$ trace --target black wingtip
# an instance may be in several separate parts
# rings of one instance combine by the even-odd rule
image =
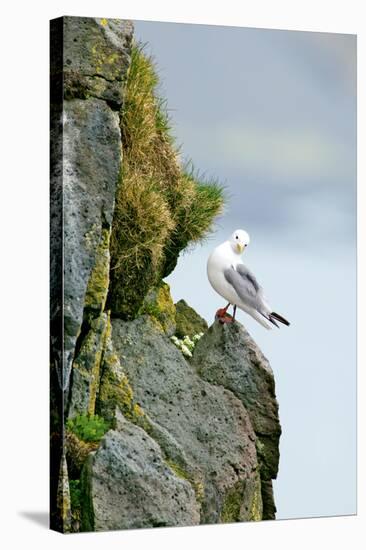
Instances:
[[[280,328],[278,324],[272,316],[273,315],[269,315],[268,320],[278,328]]]
[[[283,317],[275,312],[272,312],[270,315],[280,322],[286,325],[286,326],[290,326],[290,323]]]

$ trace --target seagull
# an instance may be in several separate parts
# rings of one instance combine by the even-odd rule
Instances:
[[[207,267],[207,274],[211,285],[215,291],[229,302],[226,307],[218,310],[215,317],[222,323],[234,322],[237,307],[250,315],[267,329],[271,329],[273,324],[279,328],[277,321],[287,326],[291,325],[285,318],[273,311],[266,301],[262,289],[253,273],[241,262],[241,256],[250,241],[249,233],[239,228],[233,233],[229,239],[214,249],[208,258]],[[233,318],[226,313],[230,305],[233,305]]]

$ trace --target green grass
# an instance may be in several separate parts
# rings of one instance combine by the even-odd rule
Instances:
[[[77,510],[79,510],[81,505],[81,497],[80,480],[69,480],[70,495],[71,501],[71,505],[72,511]]]
[[[210,233],[215,218],[222,212],[224,201],[223,188],[216,181],[206,180],[193,169],[192,164],[182,166],[178,150],[171,132],[171,126],[166,103],[157,93],[159,79],[153,60],[145,54],[141,46],[134,45],[132,49],[131,62],[125,89],[123,109],[121,113],[121,126],[123,149],[123,159],[120,185],[117,193],[111,240],[111,282],[109,304],[113,313],[130,319],[135,316],[147,291],[175,268],[180,251],[202,240]]]
[[[72,418],[67,421],[67,428],[77,436],[80,440],[87,442],[96,442],[100,440],[110,427],[109,423],[101,417],[97,415],[79,415],[73,418]]]

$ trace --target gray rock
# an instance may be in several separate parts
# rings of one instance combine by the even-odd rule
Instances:
[[[102,313],[100,317],[92,321],[91,326],[89,331],[83,340],[81,347],[73,364],[72,373],[72,381],[69,405],[68,417],[72,418],[78,415],[93,415],[95,411],[96,396],[99,388],[100,380],[100,371],[102,356],[104,350],[106,337],[108,319],[106,313]]]
[[[119,319],[112,319],[112,337],[114,346],[133,389],[135,399],[149,418],[163,429],[154,432],[171,467],[189,480],[195,489],[197,501],[201,503],[201,523],[258,519],[262,514],[262,507],[254,433],[248,414],[243,405],[231,392],[222,387],[212,385],[201,379],[165,334],[160,331],[149,317],[143,316],[127,323]],[[233,507],[227,504],[227,500],[234,492],[235,502],[240,501],[239,511],[235,507],[235,513],[231,513]],[[243,490],[251,485],[257,489],[253,492]],[[238,498],[238,483],[242,489]],[[184,453],[180,454],[180,449],[184,449]],[[169,433],[169,438],[163,436]]]
[[[121,158],[121,138],[118,112],[123,103],[123,89],[129,64],[133,27],[131,22],[122,20],[75,17],[64,17],[51,21],[51,273],[50,277],[51,295],[51,355],[57,369],[61,388],[67,391],[76,340],[79,334],[82,320],[85,294],[92,270],[96,265],[97,272],[87,295],[88,305],[98,313],[102,310],[108,286],[109,252],[103,244],[108,243],[113,215],[116,187],[119,177]],[[62,262],[64,258],[64,301],[63,303],[62,272]]]
[[[74,17],[63,17],[50,22],[50,74],[51,80],[50,109],[51,135],[50,174],[50,233],[51,237],[50,256],[50,324],[51,394],[52,398],[51,425],[53,436],[51,446],[51,525],[58,530],[66,530],[65,523],[60,514],[57,489],[63,432],[64,410],[70,398],[69,380],[76,347],[79,351],[75,372],[75,383],[71,405],[71,412],[85,411],[92,412],[95,392],[99,383],[97,370],[98,360],[103,345],[99,328],[94,325],[104,308],[109,284],[109,243],[116,190],[120,175],[122,143],[119,122],[119,112],[123,102],[123,89],[129,63],[133,27],[132,22]],[[86,353],[86,348],[90,343],[93,349]],[[62,493],[62,499],[67,501],[67,495]]]
[[[84,305],[84,316],[87,317],[92,318],[99,314],[104,310],[108,292],[109,284],[110,254],[109,245],[110,241],[111,227],[107,228],[102,228],[102,236],[96,251],[96,257],[95,264],[91,273],[86,291]]]
[[[84,99],[93,96],[108,101],[112,106],[119,108],[123,101],[123,83],[126,77],[130,59],[130,52],[133,30],[133,22],[116,19],[73,17],[68,16],[63,18],[64,45],[63,52],[64,89],[65,98],[70,99],[75,97]]]
[[[277,511],[274,499],[273,488],[272,480],[261,479],[261,491],[263,506],[263,520],[271,519],[275,519],[276,515],[276,511]]]
[[[145,297],[142,305],[139,311],[140,315],[145,313],[156,319],[156,320],[160,325],[162,329],[168,336],[172,336],[176,329],[176,309],[170,293],[170,288],[168,284],[162,281],[159,285],[150,289]]]
[[[112,334],[109,318],[108,322],[107,333],[101,366],[101,372],[99,388],[96,405],[96,412],[110,423],[110,426],[114,426],[118,412],[122,413],[124,417],[147,431],[152,438],[164,449],[166,454],[175,463],[179,464],[186,469],[190,469],[187,461],[183,447],[178,443],[170,432],[161,426],[146,414],[140,407],[136,407],[136,401],[133,394],[133,391],[120,360],[113,347]]]
[[[189,482],[175,474],[168,466],[157,443],[146,434],[142,429],[127,421],[119,413],[117,429],[107,432],[97,452],[90,455],[84,467],[82,478],[82,489],[84,496],[84,506],[82,516],[82,530],[87,531],[93,530],[98,531],[106,530],[183,525],[193,525],[199,523],[199,511],[194,492]]]
[[[61,458],[59,477],[58,486],[57,503],[58,511],[58,515],[60,523],[59,527],[62,532],[70,532],[71,528],[71,502],[68,473],[67,462],[65,454],[63,454]]]
[[[201,377],[213,384],[218,384],[232,391],[244,405],[249,414],[254,429],[257,436],[257,450],[261,465],[261,480],[269,481],[277,476],[279,459],[279,440],[281,432],[278,413],[278,405],[275,394],[275,385],[273,373],[267,360],[243,326],[239,322],[223,325],[216,321],[196,345],[191,362]],[[273,517],[274,501],[270,502],[271,483],[266,485],[266,501],[268,505],[268,514]]]
[[[193,337],[196,334],[206,331],[208,327],[207,322],[192,308],[183,300],[181,300],[175,304],[176,308],[176,334],[179,338],[183,338],[185,336]]]
[[[64,252],[64,373],[63,387],[67,387],[76,341],[79,335],[82,322],[85,298],[89,279],[98,260],[97,253],[104,239],[103,229],[110,229],[112,221],[116,188],[118,180],[121,160],[121,140],[118,115],[109,108],[105,102],[97,99],[66,101],[64,107],[63,174]]]

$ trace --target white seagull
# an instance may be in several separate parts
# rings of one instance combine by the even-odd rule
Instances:
[[[231,235],[230,239],[215,248],[208,258],[207,271],[208,278],[215,291],[229,302],[226,307],[218,310],[216,316],[221,323],[234,322],[237,307],[250,315],[268,330],[272,328],[271,324],[279,327],[276,320],[288,326],[289,322],[282,316],[274,312],[265,300],[262,287],[258,283],[255,277],[241,260],[241,255],[251,240],[246,231],[238,229]],[[227,310],[231,304],[234,308],[233,317],[227,315]]]

